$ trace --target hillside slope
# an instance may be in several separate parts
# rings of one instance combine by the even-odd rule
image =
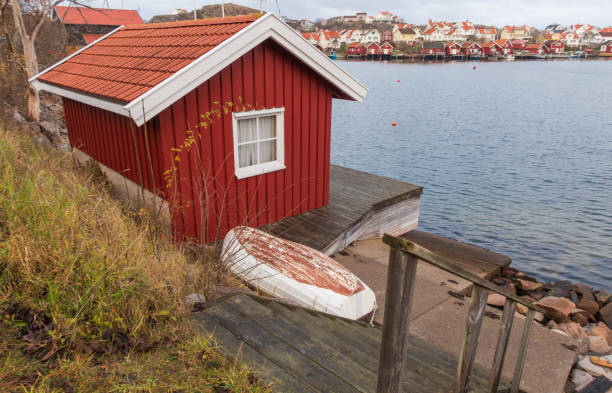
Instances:
[[[265,392],[248,369],[221,356],[211,338],[195,334],[188,321],[189,309],[183,304],[185,294],[199,290],[196,271],[183,249],[158,233],[147,214],[128,211],[108,193],[106,183],[99,173],[91,168],[77,169],[68,153],[42,148],[32,142],[24,129],[7,130],[0,122],[0,392],[134,392],[138,391]]]
[[[253,14],[258,13],[259,11],[248,7],[230,3],[224,4],[224,10],[225,16],[231,16]],[[187,20],[194,19],[193,11],[188,12],[175,15],[156,15],[149,20],[149,23],[168,22]],[[221,4],[213,4],[204,6],[196,11],[197,19],[211,18],[216,17],[221,17]]]

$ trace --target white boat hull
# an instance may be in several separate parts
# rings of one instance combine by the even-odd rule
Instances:
[[[281,239],[255,229],[246,227],[237,227],[228,232],[223,245],[223,259],[231,271],[250,285],[270,295],[291,301],[302,306],[353,320],[361,318],[373,312],[376,307],[376,300],[373,291],[351,272],[331,258],[317,251],[300,244]]]

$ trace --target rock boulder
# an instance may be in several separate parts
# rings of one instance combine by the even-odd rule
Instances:
[[[608,327],[612,327],[612,302],[610,302],[599,310],[599,315],[602,321],[607,324]]]
[[[556,326],[555,329],[562,331],[571,337],[577,340],[582,340],[588,338],[589,336],[585,330],[577,323],[573,322],[563,323]]]
[[[536,304],[541,307],[545,310],[545,316],[549,319],[551,319],[558,323],[560,323],[567,319],[570,313],[576,308],[575,304],[566,298],[562,297],[547,296],[538,301]]]
[[[523,279],[517,279],[517,284],[519,289],[525,291],[534,291],[542,287],[543,284]]]
[[[600,307],[602,307],[611,301],[612,301],[612,295],[603,290],[598,290],[594,292],[594,296],[598,303]]]
[[[583,297],[578,303],[577,306],[578,308],[589,312],[594,315],[599,311],[599,307],[598,303],[594,300],[590,300]]]
[[[497,293],[493,292],[490,292],[487,299],[487,304],[492,306],[503,307],[505,303],[506,299],[506,297]]]

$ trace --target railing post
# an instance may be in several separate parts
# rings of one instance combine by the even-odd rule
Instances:
[[[418,260],[415,256],[397,250],[391,247],[390,251],[387,282],[387,287],[379,364],[377,388],[377,393],[399,393],[401,389],[401,372],[403,368],[405,344],[409,328],[409,318],[411,310],[417,264]]]
[[[507,297],[504,306],[502,319],[499,331],[499,334],[496,351],[494,356],[494,360],[488,387],[488,393],[496,393],[498,389],[504,362],[505,356],[516,309],[517,303]]]
[[[519,390],[519,388],[523,370],[529,338],[531,330],[535,316],[535,310],[529,309],[523,330],[521,341],[519,349],[515,366],[514,374],[512,382],[511,393],[517,393]]]
[[[475,358],[478,343],[478,339],[484,316],[488,293],[488,289],[474,284],[472,290],[470,307],[468,313],[457,373],[457,393],[465,393],[468,389],[469,381]]]

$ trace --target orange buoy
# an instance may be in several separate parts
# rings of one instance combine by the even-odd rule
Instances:
[[[398,78],[397,82],[399,83],[400,81]]]
[[[397,124],[397,122],[393,121],[392,124],[392,125],[394,128]]]
[[[473,70],[476,70],[476,66],[473,66]]]

